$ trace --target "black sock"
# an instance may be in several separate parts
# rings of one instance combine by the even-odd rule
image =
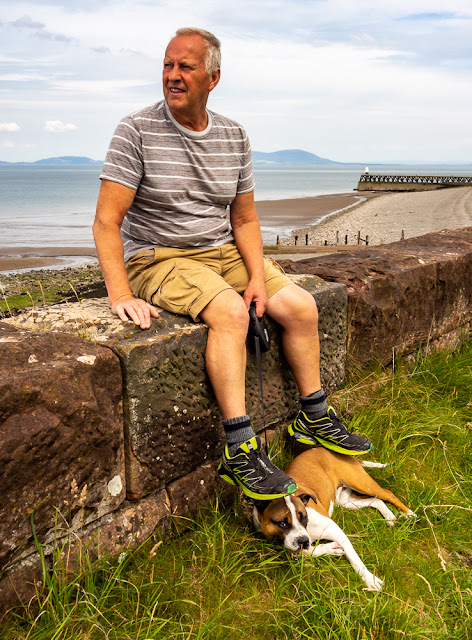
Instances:
[[[223,427],[225,431],[230,456],[233,456],[239,446],[243,443],[255,436],[255,434],[252,428],[251,421],[248,415],[246,415],[228,419],[222,421]]]
[[[305,397],[300,396],[300,398],[302,409],[309,419],[314,420],[322,417],[326,415],[328,410],[328,406],[323,388]]]

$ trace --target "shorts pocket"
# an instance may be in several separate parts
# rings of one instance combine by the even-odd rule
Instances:
[[[175,263],[167,266],[170,267],[164,275],[160,273],[159,284],[154,279],[151,284],[154,290],[151,296],[152,303],[174,313],[181,314],[189,314],[189,310],[194,301],[202,294],[202,290],[197,283],[183,273]]]

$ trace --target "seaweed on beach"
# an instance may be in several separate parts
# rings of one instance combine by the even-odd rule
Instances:
[[[0,275],[0,318],[11,317],[29,308],[85,298],[106,296],[106,291],[103,279],[97,262],[88,265],[72,268],[67,268],[59,270],[39,270],[7,275]]]

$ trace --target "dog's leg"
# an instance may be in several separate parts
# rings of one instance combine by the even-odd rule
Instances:
[[[309,548],[309,550],[303,550],[303,555],[309,555],[313,557],[319,557],[325,555],[331,555],[340,556],[345,554],[344,549],[336,542],[332,542],[328,543],[323,543],[315,545]]]
[[[346,556],[354,569],[360,576],[366,585],[368,590],[377,591],[381,590],[383,582],[369,571],[360,558],[346,535],[334,521],[318,513],[313,508],[307,507],[308,521],[307,530],[311,540],[318,540],[320,539],[331,540],[336,543],[343,549]],[[312,547],[305,552],[314,555],[320,555],[316,553],[316,547]]]
[[[396,519],[396,517],[383,501],[375,497],[362,497],[355,495],[349,487],[341,487],[336,494],[336,502],[335,504],[351,510],[357,510],[366,507],[371,507],[377,509],[386,520],[390,526],[393,526]]]
[[[390,503],[403,512],[406,516],[412,516],[416,515],[390,491],[381,487],[360,465],[355,466],[351,465],[345,465],[342,470],[342,481],[344,485],[365,496],[371,496]]]

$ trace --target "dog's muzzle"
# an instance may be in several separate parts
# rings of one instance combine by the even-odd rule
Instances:
[[[300,552],[303,548],[303,550],[307,550],[308,549],[310,544],[310,540],[308,536],[304,535],[299,537],[294,540],[295,544],[299,546],[298,547],[297,551]]]

